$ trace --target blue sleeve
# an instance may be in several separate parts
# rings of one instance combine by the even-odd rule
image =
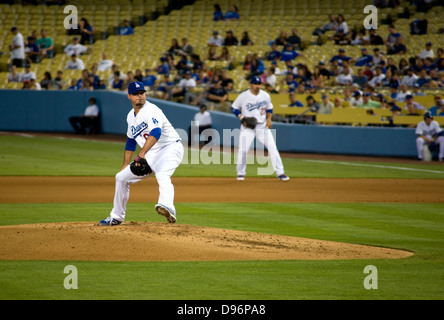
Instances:
[[[137,144],[135,139],[127,138],[127,141],[125,146],[125,150],[132,151],[134,152],[136,150]]]
[[[154,136],[152,137],[156,138],[156,140],[160,140],[159,139],[161,135],[161,128],[154,128],[152,131],[151,129],[150,136]]]
[[[268,109],[267,108],[266,113],[270,113],[273,114],[273,109]]]
[[[241,113],[238,109],[237,109],[231,108],[232,113],[236,115],[237,118]]]

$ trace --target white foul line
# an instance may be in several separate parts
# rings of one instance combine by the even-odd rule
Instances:
[[[444,174],[444,171],[440,171],[424,169],[411,168],[401,167],[394,167],[381,165],[361,164],[346,162],[337,161],[317,160],[310,160],[302,159],[302,161],[311,162],[324,163],[339,164],[351,166],[366,167],[370,167],[388,169],[402,170],[409,171],[427,172],[432,173],[439,173]]]

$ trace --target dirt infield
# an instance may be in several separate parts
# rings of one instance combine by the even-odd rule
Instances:
[[[317,240],[193,226],[180,224],[129,222],[117,227],[99,227],[91,222],[36,224],[0,227],[0,259],[5,260],[25,259],[50,260],[145,261],[223,260],[332,259],[351,259],[404,258],[413,254],[405,251]],[[317,179],[295,178],[285,183],[273,178],[253,178],[238,182],[233,178],[172,178],[176,189],[176,202],[321,202],[389,202],[424,203],[443,202],[440,190],[444,188],[444,180],[350,179]],[[0,203],[73,203],[112,202],[114,193],[114,177],[9,177],[0,177]],[[156,202],[158,195],[157,185],[153,177],[131,186],[130,202]],[[107,246],[113,247],[112,251],[100,249]]]

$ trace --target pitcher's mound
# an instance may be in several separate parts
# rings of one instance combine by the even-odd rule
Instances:
[[[4,226],[0,226],[0,260],[69,260],[92,261],[207,261],[230,260],[317,260],[340,259],[396,259],[411,256],[411,252],[386,248],[293,237],[178,224],[146,222],[126,222],[116,227],[100,227],[91,222],[76,222],[72,223],[53,223]]]

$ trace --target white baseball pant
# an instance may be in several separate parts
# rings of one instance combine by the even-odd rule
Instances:
[[[275,172],[277,176],[284,174],[284,169],[282,161],[273,136],[270,130],[266,127],[266,123],[258,123],[255,129],[249,129],[242,125],[240,130],[239,143],[237,165],[236,169],[238,176],[245,176],[246,172],[247,162],[247,154],[255,137],[260,142],[266,147],[268,151],[268,155],[271,161],[272,167]]]
[[[417,150],[418,158],[423,159],[423,153],[422,149],[424,145],[426,142],[423,138],[419,137],[417,137],[416,140],[416,146]],[[438,155],[439,159],[443,159],[444,157],[444,136],[439,136],[435,141],[436,144],[439,144],[439,153]]]
[[[171,177],[176,169],[182,161],[184,150],[182,143],[179,141],[155,150],[151,150],[146,154],[146,158],[154,173],[159,186],[159,192],[158,203],[166,207],[175,214],[176,210],[174,204],[174,187],[171,181]],[[125,220],[126,206],[129,199],[130,185],[138,182],[150,176],[151,175],[141,176],[137,176],[132,173],[129,165],[116,175],[115,192],[113,207],[110,216],[115,219],[121,221]]]

